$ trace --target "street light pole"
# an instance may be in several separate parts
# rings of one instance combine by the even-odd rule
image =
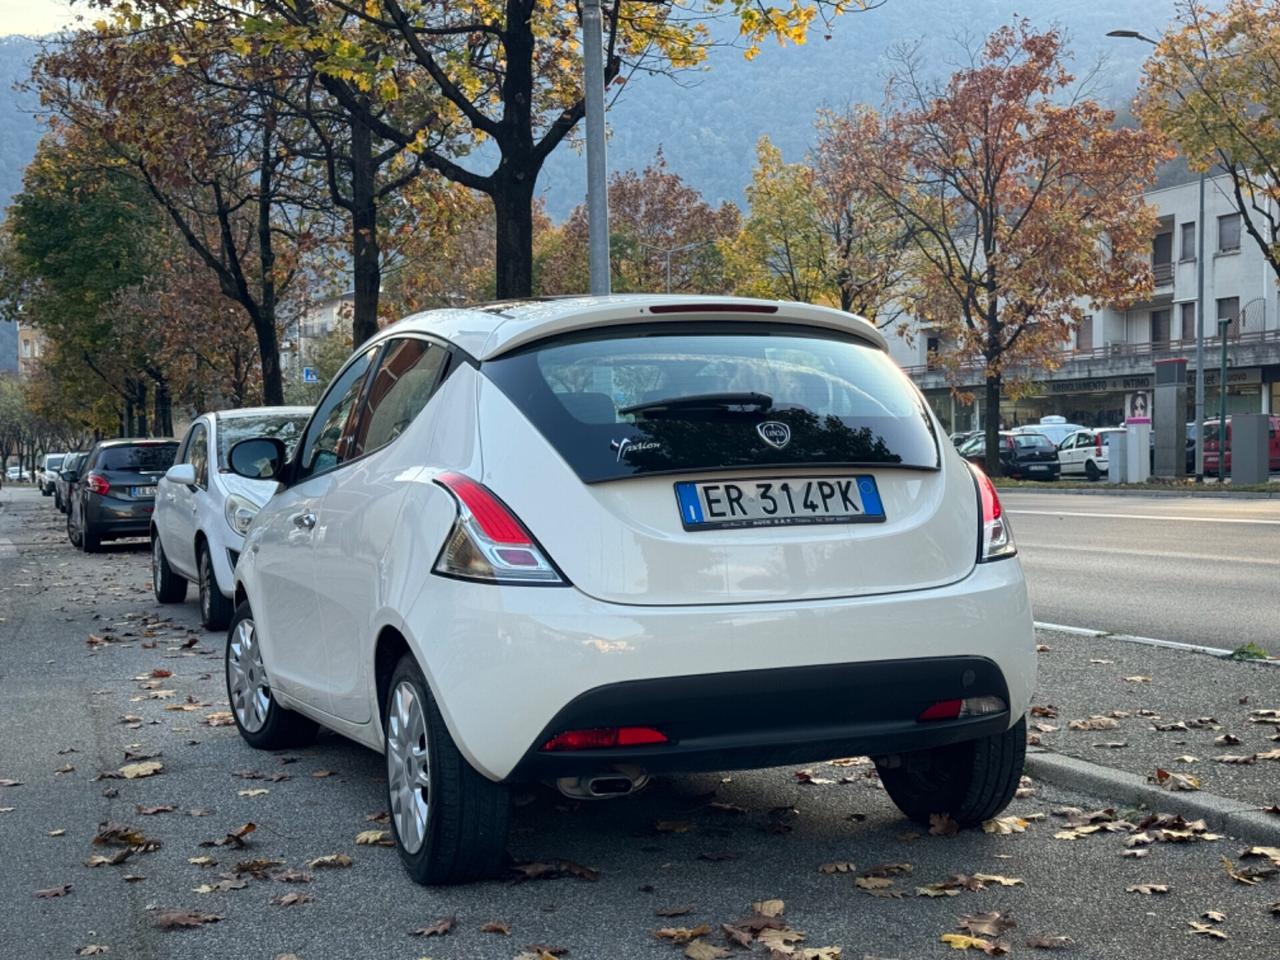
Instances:
[[[1204,283],[1206,226],[1205,221],[1205,200],[1206,174],[1201,172],[1198,180],[1197,267],[1196,330],[1195,359],[1195,420],[1194,429],[1196,482],[1203,482],[1204,476],[1205,369],[1204,340],[1205,290]],[[1135,39],[1158,47],[1157,41],[1137,31],[1120,29],[1108,32],[1106,36],[1114,38]],[[1225,343],[1223,364],[1225,368]]]
[[[606,175],[606,154],[602,20],[600,0],[583,0],[582,17],[584,69],[584,96],[586,135],[590,294],[607,296],[610,292],[609,220]]]
[[[672,255],[685,252],[716,242],[712,239],[707,239],[667,248],[656,246],[637,241],[638,245],[644,249],[655,252],[664,258],[665,266],[665,282],[666,292],[670,294],[672,285],[671,276]]]

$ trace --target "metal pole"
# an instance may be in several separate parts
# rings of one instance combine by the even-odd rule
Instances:
[[[1219,392],[1218,443],[1218,477],[1219,483],[1223,482],[1225,475],[1225,457],[1227,445],[1226,421],[1227,409],[1227,335],[1230,322],[1229,318],[1218,318],[1218,325],[1221,342],[1221,355],[1218,386]]]
[[[586,125],[587,182],[590,290],[592,295],[606,295],[610,293],[609,221],[606,176],[606,145],[604,115],[604,69],[602,43],[602,20],[600,0],[584,0],[582,8],[584,71],[584,98]]]
[[[668,250],[665,256],[665,293],[671,294],[671,263],[672,251]]]
[[[1204,342],[1205,293],[1205,199],[1206,175],[1202,172],[1199,177],[1199,198],[1197,268],[1196,333],[1195,360],[1195,473],[1197,482],[1203,482],[1204,474],[1205,369]]]

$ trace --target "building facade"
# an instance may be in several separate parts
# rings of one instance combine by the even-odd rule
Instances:
[[[47,347],[47,340],[43,334],[35,328],[19,322],[17,332],[18,371],[20,378],[27,378],[33,375],[39,364]]]
[[[1151,298],[1123,310],[1082,303],[1088,316],[1063,347],[1060,367],[1040,380],[1026,397],[1002,402],[999,419],[1007,427],[1034,422],[1051,413],[1088,426],[1113,426],[1123,421],[1127,404],[1134,394],[1145,393],[1150,401],[1156,361],[1177,357],[1188,358],[1188,421],[1193,420],[1199,235],[1199,183],[1195,181],[1149,192],[1144,196],[1160,218],[1151,244],[1155,287]],[[1231,195],[1231,179],[1225,176],[1205,179],[1204,333],[1206,415],[1217,415],[1220,353],[1219,318],[1225,319],[1228,357],[1227,388],[1228,412],[1280,412],[1280,316],[1275,275],[1242,222]],[[959,387],[980,397],[970,406],[957,401],[944,372],[929,363],[929,353],[941,348],[927,327],[918,327],[906,338],[892,338],[891,353],[915,380],[949,430],[977,429],[985,423],[981,402],[982,370],[975,364],[972,378]]]

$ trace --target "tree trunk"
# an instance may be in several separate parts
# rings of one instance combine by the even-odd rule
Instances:
[[[352,324],[352,347],[358,347],[376,333],[380,290],[380,254],[377,227],[377,202],[371,130],[357,117],[353,117],[351,124],[351,191],[352,249],[354,292],[354,310]]]
[[[274,185],[273,181],[274,157],[273,123],[268,123],[263,133],[259,162],[259,191],[257,217],[258,250],[261,275],[261,298],[257,309],[249,311],[258,343],[263,381],[263,404],[270,406],[284,405],[283,379],[280,364],[278,335],[276,328],[276,296],[274,239],[271,218]]]
[[[985,415],[984,431],[985,437],[985,468],[988,475],[992,477],[1002,476],[1001,464],[999,456],[1000,406],[1002,382],[1002,376],[998,373],[988,373],[985,383],[984,397]]]
[[[536,176],[536,170],[523,175],[523,179],[511,178],[497,184],[492,195],[496,221],[496,296],[498,300],[531,296],[533,292],[533,187]]]
[[[171,396],[167,382],[162,378],[157,378],[153,396],[153,425],[157,435],[168,437],[173,435]]]

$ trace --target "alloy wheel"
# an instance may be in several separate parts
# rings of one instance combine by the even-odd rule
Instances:
[[[426,835],[429,809],[430,765],[426,721],[422,701],[414,685],[407,681],[401,681],[392,692],[386,723],[386,755],[391,812],[401,844],[407,853],[414,854],[422,847]]]
[[[211,581],[212,577],[211,565],[207,551],[202,551],[200,556],[199,579],[199,595],[202,617],[206,623],[210,620],[211,610],[211,597],[209,592],[212,587]]]
[[[163,553],[159,538],[157,535],[152,542],[152,567],[153,589],[156,596],[159,597],[161,593],[161,565],[163,562]]]
[[[250,733],[256,733],[264,726],[271,703],[270,687],[262,661],[253,620],[246,617],[238,622],[229,641],[227,660],[227,677],[232,707],[241,726]]]

